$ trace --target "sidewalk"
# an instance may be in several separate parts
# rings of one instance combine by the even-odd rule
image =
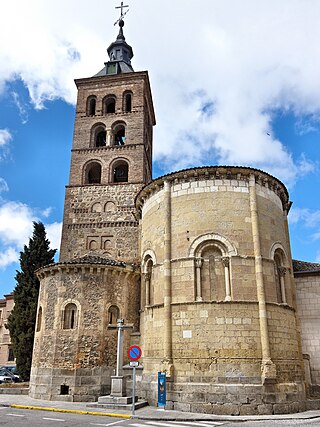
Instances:
[[[186,421],[191,420],[231,421],[235,422],[252,421],[294,419],[307,419],[320,418],[320,411],[308,411],[294,414],[250,416],[230,416],[192,413],[169,410],[162,410],[148,406],[135,411],[134,418],[148,420]],[[81,414],[104,415],[112,416],[122,418],[131,418],[131,411],[118,410],[112,411],[108,411],[104,408],[90,408],[87,403],[51,401],[33,399],[25,395],[10,395],[2,394],[0,397],[0,407],[14,407],[23,409],[38,410],[43,410],[57,412],[68,412]]]

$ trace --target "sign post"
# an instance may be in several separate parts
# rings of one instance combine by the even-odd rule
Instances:
[[[108,325],[108,329],[116,329],[118,333],[117,348],[117,356],[116,375],[111,377],[111,396],[126,396],[126,378],[122,376],[123,354],[123,334],[125,329],[132,329],[134,324],[124,324],[124,319],[118,319],[116,325],[110,324]]]
[[[158,407],[160,407],[164,409],[166,405],[166,373],[164,372],[158,372]]]
[[[131,361],[128,365],[133,368],[132,383],[132,415],[136,414],[135,413],[135,403],[136,375],[136,367],[140,365],[139,364],[138,359],[141,357],[142,353],[140,346],[134,345],[128,349],[128,356]]]

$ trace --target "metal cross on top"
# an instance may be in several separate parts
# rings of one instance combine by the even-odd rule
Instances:
[[[116,21],[114,25],[116,25],[119,21],[123,19],[123,18],[129,10],[128,9],[125,13],[124,10],[124,9],[129,7],[128,5],[124,5],[123,2],[124,1],[121,1],[121,5],[114,8],[118,9],[122,9],[121,10],[120,18]]]

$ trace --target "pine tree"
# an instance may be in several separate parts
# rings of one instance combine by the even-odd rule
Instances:
[[[56,250],[49,249],[50,242],[46,237],[46,233],[44,225],[40,222],[33,222],[34,229],[32,237],[29,239],[29,243],[20,254],[20,272],[18,270],[15,278],[17,283],[14,292],[14,297],[15,305],[8,319],[7,328],[9,329],[18,372],[24,380],[28,380],[30,376],[33,346],[36,318],[37,306],[40,282],[34,274],[37,269],[43,266],[54,262],[54,257]]]

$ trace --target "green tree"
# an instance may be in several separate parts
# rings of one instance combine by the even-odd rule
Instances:
[[[14,297],[15,305],[8,319],[7,327],[10,332],[11,340],[14,353],[16,359],[17,369],[23,379],[28,380],[30,376],[33,346],[36,318],[37,306],[40,283],[35,274],[36,270],[43,266],[54,262],[54,256],[57,251],[49,248],[50,241],[46,238],[46,233],[44,225],[40,222],[34,222],[33,234],[29,241],[29,246],[24,245],[24,249],[20,254],[20,271],[17,271],[15,279],[17,283],[14,292]]]

